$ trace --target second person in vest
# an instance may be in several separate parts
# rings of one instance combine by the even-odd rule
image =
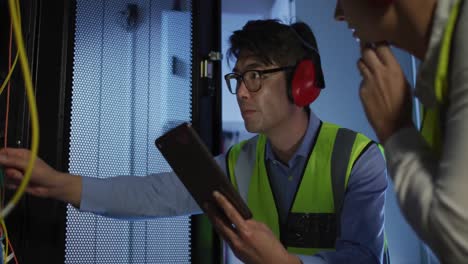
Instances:
[[[321,120],[309,107],[325,86],[315,36],[305,23],[286,25],[274,20],[249,21],[241,30],[234,32],[230,39],[230,56],[236,60],[233,72],[225,77],[231,92],[236,94],[242,116],[247,130],[258,135],[232,147],[228,153],[216,157],[218,164],[222,167],[253,212],[254,218],[246,221],[236,218],[236,211],[229,207],[229,203],[220,203],[227,212],[236,228],[234,233],[231,225],[224,225],[218,219],[212,218],[216,227],[238,258],[247,263],[352,263],[382,263],[385,245],[384,232],[384,208],[387,183],[385,163],[382,155],[376,144],[363,135]],[[34,195],[58,199],[70,203],[81,210],[111,217],[136,218],[163,217],[202,213],[200,209],[173,172],[154,174],[143,177],[123,176],[101,179],[58,172],[39,160],[35,166],[28,191]],[[0,164],[6,167],[6,173],[11,181],[20,181],[29,156],[27,150],[4,149],[0,153]]]
[[[336,18],[347,22],[350,28],[354,28],[354,34],[366,42],[380,42],[385,41],[408,52],[421,61],[414,93],[423,108],[421,127],[420,132],[412,119],[413,92],[388,44],[380,43],[373,48],[364,48],[358,66],[363,78],[361,89],[361,99],[368,118],[385,150],[389,170],[394,183],[400,206],[406,218],[415,231],[434,251],[442,263],[468,263],[468,139],[468,6],[465,0],[374,0],[370,1],[336,0]]]

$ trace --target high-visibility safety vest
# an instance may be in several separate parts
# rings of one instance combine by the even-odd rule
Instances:
[[[265,163],[265,155],[266,137],[261,135],[234,145],[227,154],[226,158],[229,177],[234,186],[247,203],[253,214],[253,219],[265,223],[291,254],[313,255],[319,251],[334,250],[335,242],[340,233],[340,212],[352,167],[355,162],[373,141],[359,133],[328,123],[323,122],[319,129],[312,149],[299,184],[285,224],[280,224],[277,208],[269,180]]]
[[[436,154],[440,155],[441,151],[441,144],[443,129],[443,121],[447,104],[448,82],[449,77],[448,75],[451,49],[453,36],[461,7],[463,1],[459,0],[453,6],[449,16],[441,43],[438,66],[437,68],[434,87],[438,105],[436,107],[423,109],[423,118],[421,130],[422,135]]]

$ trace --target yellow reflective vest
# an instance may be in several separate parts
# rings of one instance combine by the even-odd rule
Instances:
[[[287,218],[287,223],[281,224],[279,220],[278,213],[273,193],[270,184],[265,163],[265,153],[266,137],[261,135],[234,145],[227,155],[227,167],[230,180],[247,203],[253,214],[254,219],[266,224],[287,249],[291,253],[306,255],[313,255],[319,251],[334,250],[334,244],[340,232],[340,211],[352,166],[359,157],[372,142],[370,139],[359,133],[328,123],[322,123],[317,134],[315,144],[311,152]]]
[[[454,32],[462,1],[458,1],[452,8],[442,39],[438,65],[435,80],[434,87],[438,105],[433,108],[427,108],[423,109],[423,118],[422,122],[421,133],[429,145],[434,151],[436,154],[440,155],[441,151],[441,142],[443,135],[442,135],[444,128],[443,128],[445,109],[447,105],[448,82],[449,76],[448,76],[450,57],[450,50]]]

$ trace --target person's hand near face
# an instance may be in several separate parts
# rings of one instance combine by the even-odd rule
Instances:
[[[398,62],[387,44],[381,41],[392,39],[392,25],[395,20],[388,8],[391,1],[382,0],[368,1],[337,0],[334,18],[339,21],[345,21],[354,33],[354,37],[359,38],[361,47],[361,57],[357,64],[359,70],[363,78],[360,87],[360,96],[366,115],[378,138],[383,143],[398,130],[404,127],[412,126],[412,97],[410,87],[404,75]],[[365,43],[380,43],[372,46]]]
[[[368,119],[381,143],[384,143],[392,135],[400,129],[405,127],[409,127],[413,125],[412,118],[412,97],[409,84],[404,75],[399,64],[388,45],[384,43],[380,43],[372,47],[363,47],[361,57],[357,64],[359,70],[363,78],[360,87],[360,97],[362,102]]]
[[[301,263],[300,259],[296,256],[288,253],[280,242],[266,225],[260,222],[251,219],[245,220],[227,199],[219,192],[215,192],[214,196],[218,206],[222,209],[228,219],[221,217],[211,206],[206,206],[205,209],[215,228],[220,235],[229,245],[237,257],[245,263],[272,263],[270,264],[279,263],[283,264],[286,263]]]

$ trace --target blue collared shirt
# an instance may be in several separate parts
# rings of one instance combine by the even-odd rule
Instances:
[[[266,160],[266,164],[271,182],[273,191],[277,200],[276,202],[278,207],[280,220],[283,224],[286,219],[290,206],[293,201],[296,191],[298,185],[305,167],[308,158],[314,143],[314,139],[318,132],[320,121],[312,111],[310,114],[308,127],[300,145],[287,164],[284,164],[276,158],[269,140],[267,140],[265,154]]]
[[[300,256],[304,263],[378,263],[382,260],[384,240],[384,213],[385,193],[387,186],[387,180],[385,162],[380,151],[374,143],[364,152],[354,164],[348,183],[348,187],[344,198],[341,219],[341,235],[336,244],[336,251],[330,252],[321,252],[314,256]],[[105,179],[100,179],[89,177],[83,177],[80,210],[118,218],[141,218],[160,217],[201,213],[199,207],[178,179],[172,172],[162,174],[154,174],[144,177],[122,176]],[[287,165],[283,164],[276,159],[267,140],[266,149],[266,158],[272,190],[276,196],[280,219],[284,221],[289,209],[315,137],[318,131],[320,121],[315,114],[311,112],[308,128],[301,144]],[[220,155],[215,158],[220,166],[226,171],[225,155]]]
[[[330,263],[376,263],[383,258],[383,239],[385,193],[387,185],[385,162],[380,151],[374,143],[364,152],[354,165],[349,178],[348,187],[343,204],[343,209],[341,222],[342,236],[337,242],[335,252],[323,252],[316,254]],[[279,212],[280,221],[284,223],[293,200],[300,180],[320,125],[320,119],[311,111],[308,127],[301,144],[287,164],[283,163],[276,158],[272,150],[271,144],[267,140],[266,149],[266,159],[272,190],[275,194],[276,201]],[[320,263],[306,257],[301,257],[304,263]]]

